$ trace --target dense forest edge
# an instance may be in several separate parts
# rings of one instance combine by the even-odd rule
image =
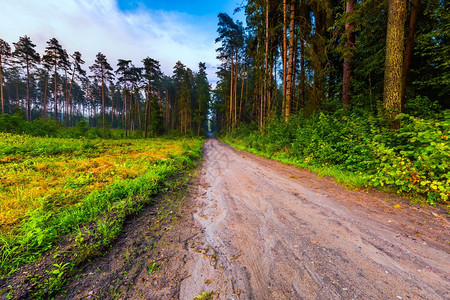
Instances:
[[[340,1],[327,0],[315,1],[296,1],[250,0],[235,10],[245,12],[246,24],[226,14],[219,14],[217,52],[222,64],[217,73],[219,80],[213,99],[213,124],[223,140],[240,148],[329,175],[354,187],[373,187],[406,196],[423,203],[447,205],[450,194],[450,144],[449,140],[450,94],[449,86],[450,61],[450,7],[447,2],[438,0]]]

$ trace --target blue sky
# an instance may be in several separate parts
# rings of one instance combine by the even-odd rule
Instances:
[[[206,62],[209,80],[213,83],[216,81],[215,68],[219,63],[216,59],[215,48],[219,47],[214,42],[217,35],[217,16],[220,11],[233,15],[234,8],[243,0],[202,0],[198,1],[164,0],[40,0],[9,0],[2,3],[2,16],[0,20],[0,37],[11,44],[19,40],[19,36],[28,35],[37,46],[37,50],[42,54],[49,39],[55,37],[69,53],[80,50],[86,62],[85,69],[92,64],[98,51],[104,53],[114,69],[119,58],[133,60],[135,65],[141,65],[140,61],[148,56],[160,61],[164,73],[172,76],[172,69],[178,59],[193,70],[197,70],[198,62]],[[242,14],[233,17],[243,19]]]

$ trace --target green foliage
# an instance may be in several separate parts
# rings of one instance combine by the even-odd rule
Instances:
[[[19,136],[0,132],[0,158],[13,156],[21,162],[20,168],[35,168],[34,157],[45,160],[47,156],[64,155],[63,160],[69,160],[69,153],[77,157],[101,156],[108,149],[118,155],[128,147],[132,147],[128,161],[123,162],[130,168],[132,159],[142,172],[132,176],[109,181],[104,188],[91,190],[86,194],[82,194],[74,199],[67,197],[64,193],[56,195],[62,199],[44,197],[37,208],[26,212],[16,224],[6,231],[0,231],[0,274],[5,275],[14,271],[23,264],[33,262],[46,251],[52,248],[57,239],[66,234],[72,235],[77,245],[72,262],[79,263],[93,255],[98,255],[102,248],[108,246],[119,234],[126,218],[136,213],[145,205],[153,203],[156,194],[165,190],[170,183],[169,179],[183,171],[194,166],[194,161],[202,155],[202,140],[182,140],[175,142],[180,145],[181,151],[172,151],[165,156],[152,160],[140,158],[138,150],[147,147],[159,149],[165,144],[156,144],[151,146],[153,142],[148,140],[131,143],[131,140],[113,141],[108,144],[104,141],[93,142],[88,140],[74,139],[76,140]],[[93,175],[87,172],[85,176],[67,178],[64,188],[76,190],[93,182]],[[50,272],[58,277],[68,266],[62,266]],[[58,204],[65,202],[72,203],[72,205]],[[58,283],[52,281],[48,285],[52,285]],[[99,177],[95,180],[102,182]],[[0,192],[4,192],[1,185]]]
[[[423,196],[428,203],[447,202],[450,195],[450,145],[448,134],[450,130],[450,111],[445,111],[435,119],[422,119],[404,114],[400,114],[401,128],[393,131],[382,119],[363,112],[352,112],[338,111],[332,114],[320,112],[309,116],[297,115],[287,123],[280,121],[271,122],[265,128],[266,135],[248,126],[243,126],[226,138],[230,141],[269,157],[291,162],[317,170],[319,168],[332,168],[341,172],[343,177],[349,174],[360,177],[361,182],[368,186],[385,187],[404,195]]]
[[[192,299],[194,300],[212,300],[213,298],[214,293],[212,292],[202,292],[201,294],[197,295]]]

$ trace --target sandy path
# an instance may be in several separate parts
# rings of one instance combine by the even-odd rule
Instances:
[[[407,206],[405,200],[392,198],[386,195],[347,190],[324,178],[317,178],[314,174],[236,150],[214,139],[209,139],[205,145],[205,159],[199,185],[197,210],[193,219],[200,225],[203,238],[202,247],[192,245],[185,260],[188,277],[180,282],[179,299],[191,299],[202,291],[214,291],[219,299],[450,299],[450,266],[449,223],[443,212],[435,208]],[[402,205],[403,209],[393,208],[398,203]]]

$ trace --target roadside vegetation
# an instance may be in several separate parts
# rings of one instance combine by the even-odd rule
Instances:
[[[193,167],[201,155],[202,139],[188,137],[148,139],[77,139],[37,137],[7,133],[0,133],[0,273],[2,277],[11,274],[21,266],[35,262],[47,251],[59,244],[61,238],[66,239],[71,246],[70,251],[60,253],[56,250],[56,257],[61,256],[48,271],[50,275],[43,284],[39,278],[33,278],[42,284],[47,292],[55,285],[63,284],[66,277],[58,278],[59,274],[66,273],[88,258],[96,256],[115,239],[120,232],[125,219],[129,216],[135,214],[145,205],[153,204],[156,195],[165,191],[175,178],[185,171]]]
[[[322,112],[306,116],[300,114],[293,117],[287,123],[283,120],[273,121],[266,126],[264,131],[259,130],[256,125],[241,126],[238,130],[224,136],[223,140],[239,148],[281,161],[310,169],[322,175],[331,175],[338,181],[354,187],[368,186],[375,187],[419,200],[433,205],[440,202],[447,205],[450,194],[450,143],[449,139],[450,127],[450,111],[447,110],[431,119],[415,117],[404,114],[398,115],[401,125],[398,130],[394,130],[381,118],[359,112],[338,111],[334,113],[326,113]]]

